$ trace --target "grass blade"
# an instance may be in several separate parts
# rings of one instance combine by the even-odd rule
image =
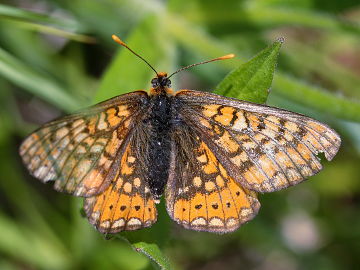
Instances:
[[[80,102],[75,100],[69,95],[58,85],[53,81],[45,76],[33,70],[33,69],[11,55],[4,50],[0,48],[0,73],[6,78],[23,89],[66,111],[73,111],[79,108]]]

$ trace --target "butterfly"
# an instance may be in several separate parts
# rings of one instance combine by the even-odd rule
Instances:
[[[173,220],[185,228],[200,231],[223,233],[234,231],[257,215],[260,205],[257,194],[276,191],[296,184],[317,173],[323,168],[316,155],[323,152],[327,160],[331,160],[336,154],[340,146],[341,140],[338,134],[328,126],[306,116],[281,109],[225,97],[210,93],[190,90],[172,91],[170,76],[197,63],[181,69],[169,76],[163,72],[159,73],[144,59],[133,51],[117,37],[113,36],[114,40],[145,61],[156,72],[156,77],[151,81],[152,87],[149,92],[137,91],[115,97],[79,112],[45,124],[26,138],[20,146],[20,154],[29,172],[43,182],[54,181],[56,190],[85,198],[84,209],[90,223],[101,233],[115,233],[126,230],[135,230],[150,226],[157,221],[156,205],[164,193],[167,212]],[[203,63],[231,58],[235,55],[226,55]]]

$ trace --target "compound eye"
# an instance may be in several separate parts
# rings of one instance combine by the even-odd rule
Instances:
[[[166,79],[166,86],[169,87],[171,86],[171,82],[170,79]]]
[[[151,83],[153,87],[157,87],[159,84],[158,78],[153,78],[151,81]]]

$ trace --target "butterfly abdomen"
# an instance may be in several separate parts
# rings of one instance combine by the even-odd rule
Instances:
[[[152,194],[155,198],[159,198],[163,193],[168,178],[170,158],[170,132],[172,125],[172,103],[173,98],[168,96],[165,94],[160,94],[152,97],[150,101],[150,108],[149,125],[151,125],[152,133],[149,141],[148,158],[149,165],[148,166],[148,183]]]

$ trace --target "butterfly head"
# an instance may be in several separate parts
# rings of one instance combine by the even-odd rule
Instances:
[[[163,72],[157,72],[152,65],[148,62],[141,56],[128,47],[128,45],[123,42],[120,38],[115,35],[112,35],[113,40],[122,46],[126,48],[136,56],[140,58],[142,60],[155,72],[156,76],[156,77],[152,79],[151,84],[152,84],[152,88],[150,91],[150,95],[160,95],[164,93],[168,95],[174,95],[174,93],[171,88],[170,89],[171,85],[170,77],[182,71],[201,64],[209,63],[214,61],[230,59],[234,57],[235,56],[234,54],[230,54],[226,55],[206,61],[189,65],[181,68],[174,72],[172,74],[168,76],[167,73]]]
[[[167,88],[171,87],[171,82],[169,78],[168,77],[166,72],[159,72],[156,77],[151,80],[152,87],[154,88],[163,87]]]

